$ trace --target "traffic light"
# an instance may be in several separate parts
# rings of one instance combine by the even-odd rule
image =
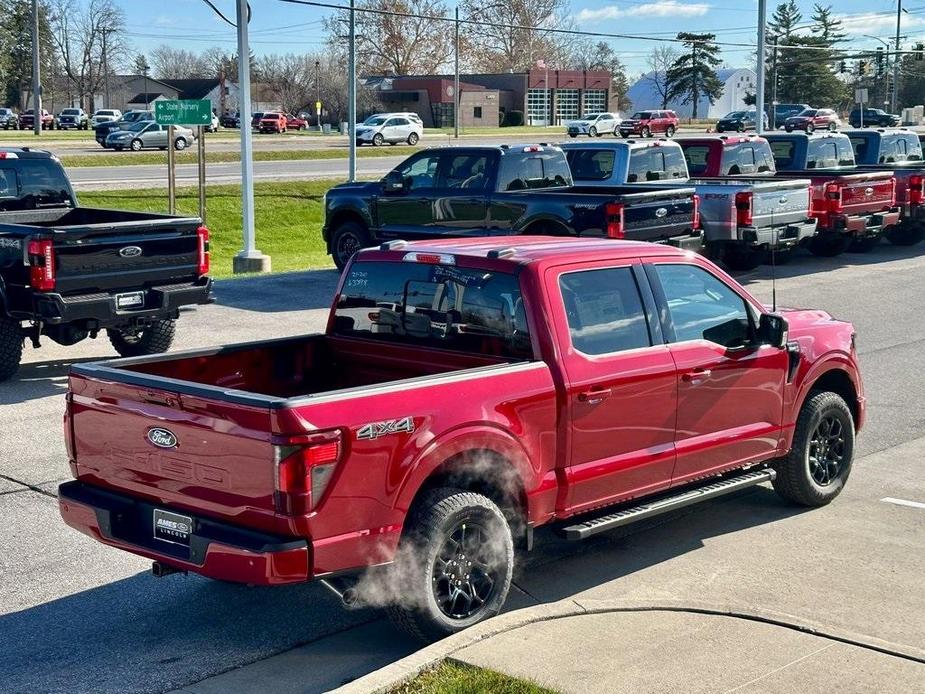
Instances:
[[[843,58],[839,63],[838,72],[844,74],[847,70],[846,62]]]
[[[869,62],[865,60],[860,60],[858,63],[858,74],[863,77],[869,75]]]
[[[875,60],[876,68],[876,76],[880,77],[884,76],[885,72],[885,60],[884,51],[882,47],[878,47],[876,50],[876,56]]]
[[[914,56],[916,61],[921,61],[925,60],[925,44],[921,43],[917,43],[915,47],[915,52]]]

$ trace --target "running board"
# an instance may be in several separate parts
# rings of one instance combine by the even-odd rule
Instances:
[[[563,528],[562,532],[567,540],[580,540],[615,528],[734,492],[772,480],[777,476],[773,469],[761,469],[725,479],[646,503],[624,509]]]

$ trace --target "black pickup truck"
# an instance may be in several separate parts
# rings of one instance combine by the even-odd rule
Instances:
[[[479,236],[519,234],[569,236],[595,236],[667,243],[681,247],[698,249],[703,245],[694,188],[674,188],[641,185],[601,187],[574,185],[564,152],[558,147],[542,144],[431,148],[412,155],[380,181],[346,184],[334,187],[326,193],[323,237],[336,265],[341,270],[353,254],[361,248],[392,239],[412,240],[445,236]]]
[[[199,219],[149,213],[79,207],[73,189],[59,161],[48,152],[21,148],[0,148],[0,382],[9,378],[17,371],[26,337],[39,348],[41,335],[68,347],[105,329],[115,350],[125,357],[166,351],[171,344],[180,306],[209,303],[211,294],[209,232]]]

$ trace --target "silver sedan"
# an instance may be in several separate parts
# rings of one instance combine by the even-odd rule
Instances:
[[[149,121],[141,121],[130,125],[125,129],[115,130],[106,137],[106,146],[117,150],[130,149],[136,152],[147,148],[168,149],[168,126]],[[183,150],[195,142],[195,133],[186,127],[174,126],[174,136],[173,145],[176,150]]]

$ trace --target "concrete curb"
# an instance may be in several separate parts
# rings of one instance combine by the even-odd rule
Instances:
[[[422,649],[377,671],[368,674],[335,690],[339,694],[384,694],[470,645],[503,633],[541,622],[575,616],[612,613],[657,611],[666,612],[680,612],[741,619],[766,623],[925,664],[925,649],[895,643],[826,625],[797,616],[758,607],[742,607],[730,604],[705,601],[667,600],[599,600],[578,598],[543,604],[506,613]]]

